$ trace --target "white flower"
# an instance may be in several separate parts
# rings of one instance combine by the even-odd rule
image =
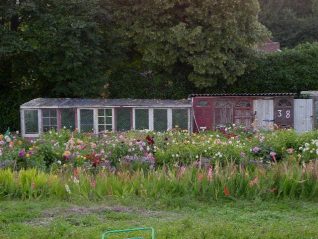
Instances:
[[[179,157],[179,154],[176,154],[176,157]]]
[[[57,162],[60,166],[62,162],[59,160]]]
[[[70,194],[71,194],[71,191],[68,185],[66,184],[65,183],[65,188],[67,193]]]
[[[77,177],[73,177],[73,181],[75,184],[79,184],[79,179]]]
[[[6,142],[10,142],[11,140],[11,138],[10,137],[6,135],[4,138]]]

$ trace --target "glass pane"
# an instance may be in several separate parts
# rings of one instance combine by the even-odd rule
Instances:
[[[106,117],[106,124],[112,124],[112,117]]]
[[[81,132],[92,132],[94,127],[93,112],[93,110],[81,109],[80,112],[80,128]]]
[[[106,130],[108,131],[112,131],[112,126],[110,125],[106,125]]]
[[[73,109],[61,109],[61,127],[73,130],[75,129],[75,110]]]
[[[166,131],[167,129],[167,110],[165,109],[154,109],[154,130],[157,131]]]
[[[104,117],[100,117],[99,115],[98,120],[98,124],[105,124],[105,118]]]
[[[125,131],[130,130],[131,126],[131,109],[125,108],[119,108],[117,109],[116,110],[116,127],[117,131]]]
[[[25,129],[25,133],[28,134],[37,134],[39,130],[38,129],[38,111],[36,110],[26,110],[24,111]]]
[[[42,119],[43,123],[43,126],[49,126],[50,124],[50,118],[44,118]]]
[[[57,117],[57,110],[55,109],[51,109],[49,110],[50,112],[50,117]]]
[[[51,125],[52,126],[57,126],[57,118],[50,118],[51,123],[50,121]]]
[[[42,117],[49,117],[50,115],[50,110],[48,109],[43,109],[42,112]]]
[[[135,129],[138,130],[149,129],[149,118],[148,109],[136,109],[135,112]]]
[[[181,129],[188,129],[188,110],[186,109],[172,109],[172,126],[173,128],[177,128],[177,127]]]
[[[104,112],[105,114],[104,110],[105,109],[98,109],[98,116],[104,116]]]
[[[106,116],[112,116],[112,109],[107,109],[105,110],[106,112]]]
[[[99,125],[98,128],[98,132],[102,132],[105,131],[105,126],[103,125]]]

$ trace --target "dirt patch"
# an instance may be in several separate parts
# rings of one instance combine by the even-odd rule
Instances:
[[[54,219],[58,218],[62,218],[78,216],[83,216],[92,214],[99,215],[102,217],[106,214],[110,212],[127,213],[131,213],[149,217],[159,217],[162,213],[159,211],[154,211],[142,209],[133,208],[120,206],[104,206],[90,207],[76,206],[72,206],[67,208],[60,208],[62,207],[56,208],[48,209],[43,212],[40,217],[35,218],[27,222],[27,224],[37,226],[45,226],[50,224]]]

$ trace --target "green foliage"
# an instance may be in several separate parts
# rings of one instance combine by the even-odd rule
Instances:
[[[0,117],[0,130],[10,126],[18,130],[19,115],[18,110],[19,105],[35,97],[88,97],[105,95],[107,91],[105,87],[106,81],[106,70],[108,57],[105,53],[109,47],[105,43],[107,24],[104,20],[105,14],[101,11],[97,1],[93,0],[87,1],[80,0],[64,1],[40,1],[36,0],[28,1],[2,1],[0,5],[1,12],[0,17],[0,104],[2,111]]]
[[[232,202],[226,201],[200,204],[193,201],[187,201],[177,198],[170,202],[172,207],[174,202],[174,208],[170,208],[149,200],[110,198],[109,197],[98,203],[86,203],[83,199],[77,204],[52,200],[23,201],[19,200],[11,201],[7,200],[0,202],[0,223],[4,226],[0,227],[0,238],[18,238],[31,239],[35,237],[39,239],[51,239],[55,238],[66,239],[100,238],[102,233],[107,230],[122,229],[134,227],[149,226],[156,228],[156,239],[212,239],[216,238],[239,239],[247,238],[280,239],[286,238],[293,239],[302,238],[306,239],[315,238],[318,232],[317,225],[317,203],[291,200],[269,202],[271,201],[238,201]]]
[[[317,41],[318,37],[318,14],[317,10],[318,0],[282,0],[276,1],[260,0],[261,9],[260,16],[260,21],[272,32],[274,40],[279,41],[283,47],[293,47],[301,43],[312,42]]]
[[[314,90],[318,89],[318,43],[311,43],[313,44],[306,43],[298,46],[292,49],[286,49],[281,52],[271,54],[261,55],[255,63],[257,67],[247,72],[231,87],[230,91],[243,92],[298,92],[305,90]]]
[[[50,198],[74,200],[78,199],[91,200],[99,200],[108,196],[124,198],[135,197],[157,200],[187,197],[192,200],[198,200],[207,202],[228,199],[235,200],[241,198],[252,200],[259,199],[292,199],[317,200],[318,192],[316,171],[318,166],[317,161],[299,165],[292,162],[286,162],[274,165],[270,169],[261,166],[253,167],[229,163],[222,165],[217,163],[210,169],[199,169],[192,167],[177,167],[146,172],[139,170],[133,172],[117,170],[116,172],[101,171],[95,175],[79,169],[75,172],[66,171],[55,174],[51,173],[45,173],[32,169],[15,172],[8,170],[0,170],[0,198],[17,198],[21,199],[42,198]]]
[[[103,6],[107,9],[113,9],[112,17],[120,33],[125,36],[123,44],[129,45],[129,49],[126,53],[128,62],[136,63],[137,69],[145,69],[143,74],[147,74],[155,81],[166,78],[173,86],[177,80],[185,83],[189,80],[200,88],[216,85],[221,82],[226,85],[235,81],[238,76],[243,74],[252,53],[251,48],[265,37],[264,27],[256,20],[259,8],[257,1],[239,1],[235,2],[226,0],[218,1],[205,0],[197,2],[189,0],[184,2],[174,1],[129,1],[104,1]],[[166,84],[165,80],[161,83]]]

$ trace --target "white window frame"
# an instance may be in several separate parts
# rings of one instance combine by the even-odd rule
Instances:
[[[151,122],[153,125],[153,121],[150,120],[150,116],[151,114],[150,112],[151,108],[143,107],[135,107],[137,108],[133,108],[132,116],[133,118],[133,128],[131,129],[136,130],[136,117],[135,119],[136,114],[136,110],[148,110],[148,129],[146,130],[153,130],[153,126],[151,126]],[[152,118],[153,116],[153,111],[152,113]]]
[[[54,118],[56,118],[56,125],[53,126],[56,126],[56,130],[58,130],[58,126],[59,124],[58,119],[59,121],[58,116],[58,110],[55,108],[45,108],[41,109],[42,118],[41,116],[42,121],[41,128],[42,132],[44,132],[44,118],[45,118],[49,119],[49,121],[50,125],[45,125],[51,128],[52,127],[50,119]],[[55,110],[56,112],[56,116],[54,117],[48,116],[50,117],[44,117],[43,115],[43,111],[45,110]]]
[[[30,138],[34,138],[39,137],[39,136],[42,131],[41,127],[42,121],[42,111],[40,109],[36,108],[24,108],[26,109],[21,109],[20,112],[21,127],[21,131],[22,137]],[[25,111],[37,111],[38,117],[38,133],[32,133],[34,134],[26,133],[25,123]]]
[[[106,107],[108,108],[98,108],[97,111],[97,132],[100,133],[99,128],[99,126],[105,126],[103,127],[111,126],[113,132],[114,128],[114,108]],[[98,120],[99,118],[103,118],[105,119],[105,123],[103,124],[99,124]],[[106,114],[106,110],[111,110],[111,116],[107,116]],[[99,110],[103,110],[104,114],[103,116],[100,116],[98,113]],[[107,123],[107,118],[111,118],[111,124],[107,124],[106,121]]]
[[[170,109],[173,111],[174,110],[186,110],[187,112],[187,129],[190,133],[191,127],[191,108],[185,107],[175,107]],[[172,114],[171,123],[173,124],[173,116]],[[173,125],[171,126],[174,127]]]
[[[92,133],[97,134],[98,131],[97,126],[97,121],[98,109],[96,108],[77,108],[77,120],[78,132],[81,132],[81,118],[80,111],[83,110],[89,110],[93,111],[93,129]]]
[[[167,108],[161,107],[159,108],[153,108],[152,113],[152,129],[154,132],[154,110],[167,110],[167,127],[166,131],[173,129],[172,128],[172,108]]]

